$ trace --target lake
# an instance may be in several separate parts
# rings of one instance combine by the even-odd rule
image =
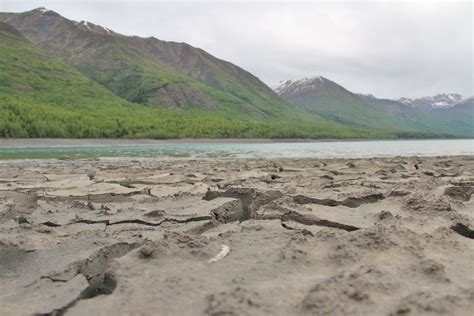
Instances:
[[[225,140],[219,141],[201,142],[144,144],[137,140],[136,146],[131,140],[124,145],[103,145],[104,140],[100,140],[100,145],[76,146],[50,146],[22,147],[18,146],[0,147],[0,159],[79,159],[102,158],[118,158],[122,157],[135,158],[150,158],[165,159],[188,158],[320,158],[359,158],[393,156],[416,156],[461,155],[474,155],[474,140],[468,139],[458,139],[454,140],[389,140],[355,141],[326,141],[304,142],[258,142],[246,141],[225,143]],[[29,139],[29,143],[36,141]]]

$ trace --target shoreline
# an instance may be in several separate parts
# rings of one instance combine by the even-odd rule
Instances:
[[[389,141],[397,142],[398,141],[427,141],[450,140],[474,140],[469,138],[408,138],[386,139],[290,139],[240,138],[218,139],[207,138],[199,139],[186,138],[182,139],[165,139],[161,140],[157,139],[80,139],[48,138],[0,138],[0,148],[34,148],[49,147],[53,148],[84,147],[121,147],[132,146],[155,145],[183,145],[206,144],[262,144],[285,143],[308,143],[347,142],[366,142]]]
[[[0,159],[0,165],[31,163],[36,163],[44,165],[53,164],[80,164],[103,163],[113,162],[124,163],[151,163],[188,162],[213,162],[220,163],[233,161],[238,162],[251,162],[257,160],[268,163],[273,162],[287,162],[289,163],[299,161],[303,162],[320,161],[341,161],[345,162],[371,160],[411,159],[464,159],[474,157],[472,154],[456,154],[452,155],[390,155],[382,156],[360,157],[289,157],[285,158],[279,157],[262,158],[248,157],[119,157],[63,158],[22,158]]]

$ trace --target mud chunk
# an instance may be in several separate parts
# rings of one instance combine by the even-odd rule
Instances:
[[[18,224],[30,224],[30,223],[25,216],[19,216],[17,219]]]
[[[219,197],[226,197],[238,199],[241,201],[243,212],[242,220],[246,220],[255,217],[255,212],[262,206],[271,202],[272,201],[282,197],[282,193],[276,190],[260,191],[253,188],[230,188],[225,191],[207,191],[204,199],[209,201],[215,199]]]
[[[364,195],[357,197],[349,197],[341,201],[336,200],[332,199],[320,199],[299,195],[293,197],[294,202],[300,204],[315,204],[329,206],[333,206],[331,207],[342,205],[347,207],[354,208],[358,207],[363,204],[374,203],[385,198],[382,193],[376,193],[372,194]]]
[[[363,270],[352,273],[343,272],[327,279],[319,283],[310,290],[303,300],[301,306],[302,312],[309,312],[313,315],[354,315],[371,314],[371,309],[374,304],[370,295],[370,291],[382,291],[388,287],[379,280],[384,275],[379,271],[372,268],[363,268]]]
[[[88,172],[87,175],[89,179],[89,180],[93,180],[95,178],[96,174],[96,172],[92,170]]]
[[[212,211],[212,218],[218,222],[227,223],[235,221],[241,221],[246,220],[243,208],[242,207],[241,200],[235,200],[225,203]]]
[[[389,195],[391,197],[403,197],[408,195],[412,193],[408,191],[396,190],[392,190]]]
[[[270,176],[272,181],[273,180],[279,179],[282,177],[276,174],[271,174]]]
[[[439,297],[434,297],[432,293],[424,291],[421,291],[416,293],[409,295],[403,298],[395,310],[391,315],[406,315],[411,314],[415,315],[428,313],[433,314],[450,314],[454,307],[458,302],[459,298],[450,295]]]
[[[180,233],[176,232],[170,232],[163,235],[164,238],[167,243],[176,244],[180,248],[185,248],[196,249],[205,247],[208,243],[208,240],[204,237],[187,234]]]
[[[156,250],[149,246],[144,246],[140,248],[139,253],[140,258],[146,259],[154,257],[153,256],[155,251]]]
[[[444,265],[434,260],[428,259],[426,259],[421,261],[418,268],[426,275],[440,280],[449,281],[449,279],[447,278]]]
[[[420,197],[416,196],[411,198],[406,201],[406,207],[412,210],[425,213],[440,212],[452,212],[453,210],[450,204],[444,201],[439,199],[435,201],[428,201]]]
[[[381,220],[390,219],[394,218],[394,217],[391,212],[387,211],[383,210],[385,211],[381,211],[378,215],[378,218]]]
[[[155,211],[151,211],[143,215],[146,217],[153,218],[157,218],[164,217],[166,214],[166,212],[162,210],[153,210]]]
[[[473,187],[469,186],[451,186],[453,187],[449,187],[444,190],[444,194],[452,198],[453,199],[461,201],[469,201],[473,192]]]
[[[216,294],[212,294],[207,297],[207,307],[205,310],[205,315],[211,315],[215,316],[220,315],[255,315],[260,313],[258,312],[266,309],[261,298],[258,293],[250,291],[240,287],[237,287],[230,291],[224,291]]]

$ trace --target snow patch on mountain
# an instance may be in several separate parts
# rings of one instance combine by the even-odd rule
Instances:
[[[106,27],[105,27],[91,23],[87,21],[83,21],[77,22],[74,21],[74,25],[77,26],[81,27],[83,30],[84,28],[87,30],[98,34],[107,35],[111,35],[112,33],[112,31]]]
[[[438,109],[442,109],[449,108],[454,106],[458,103],[463,101],[464,97],[458,94],[453,93],[449,94],[435,94],[437,95],[413,99],[407,98],[401,98],[397,101],[410,106],[427,110]]]
[[[299,79],[295,81],[289,80],[282,82],[274,88],[274,91],[280,95],[288,95],[295,94],[303,90],[321,87],[325,83],[325,78],[319,76],[308,78]]]
[[[42,14],[48,12],[49,10],[44,7],[40,7],[36,9],[38,11],[42,13]]]

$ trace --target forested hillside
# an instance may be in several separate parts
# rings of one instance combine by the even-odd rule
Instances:
[[[300,117],[267,119],[259,117],[251,118],[233,117],[225,112],[214,112],[192,107],[186,111],[172,110],[149,105],[134,104],[121,98],[69,65],[37,48],[19,32],[5,23],[0,24],[0,137],[144,137],[159,138],[208,137],[336,137],[367,137],[390,136],[389,133],[346,128],[333,123],[311,118]]]
[[[0,13],[0,34],[0,137],[55,137],[78,138],[110,137],[163,138],[237,138],[383,138],[452,136],[449,128],[438,129],[417,118],[416,111],[408,115],[388,112],[378,107],[324,78],[313,80],[309,86],[318,88],[290,94],[280,90],[281,97],[252,74],[229,62],[217,58],[200,49],[184,43],[167,42],[151,37],[124,36],[106,28],[86,21],[72,21],[44,7],[22,13]],[[454,123],[461,122],[460,131],[469,130],[469,124],[456,112]],[[300,86],[296,83],[287,92]],[[444,116],[439,114],[439,120],[444,122]]]
[[[474,114],[473,107],[463,103],[455,104],[451,107],[443,108],[428,111],[395,100],[379,99],[371,95],[362,95],[353,93],[331,80],[320,76],[318,77],[301,79],[296,81],[286,81],[275,89],[280,95],[304,111],[345,125],[363,128],[393,130],[403,131],[415,135],[437,134],[441,136],[454,135],[461,137],[474,137]]]

